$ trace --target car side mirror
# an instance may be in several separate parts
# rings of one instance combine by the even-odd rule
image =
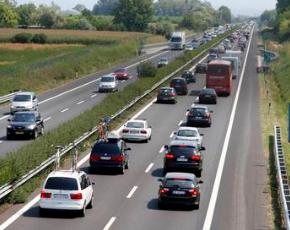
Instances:
[[[94,187],[96,184],[95,182],[91,182],[91,183]]]
[[[132,149],[129,147],[124,149],[127,151],[130,151]]]
[[[204,136],[204,134],[200,134],[200,136]]]
[[[11,122],[11,119],[9,118],[6,120],[9,122]]]
[[[147,126],[150,128],[152,128],[152,126]]]
[[[210,112],[211,113],[213,113],[212,109]]]
[[[201,151],[205,151],[207,149],[203,146],[202,146],[198,149]]]
[[[185,110],[189,112],[191,110],[189,109]]]
[[[168,150],[169,148],[169,146],[168,145],[164,145],[164,149]]]
[[[162,183],[163,181],[163,179],[162,178],[158,178],[158,181]]]
[[[178,133],[175,131],[172,133],[175,135]]]
[[[201,179],[196,182],[199,184],[203,184],[204,183],[203,180],[201,180]]]

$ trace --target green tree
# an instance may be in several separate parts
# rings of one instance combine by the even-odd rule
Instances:
[[[264,25],[270,27],[276,27],[277,25],[277,15],[276,10],[265,10],[260,17],[260,20],[263,26]]]
[[[99,0],[94,6],[92,12],[96,15],[112,15],[115,9],[116,8],[119,1],[120,0]]]
[[[32,3],[28,3],[30,4],[25,4],[19,5],[16,9],[19,15],[19,24],[22,25],[30,25],[35,23],[35,16],[37,12],[37,7]]]
[[[18,23],[18,15],[17,13],[11,5],[6,3],[7,1],[3,1],[5,2],[0,2],[0,27],[12,27],[17,25]]]
[[[290,1],[288,0],[277,0],[276,8],[278,12],[278,13],[282,13],[286,11],[288,10],[286,9],[288,9],[290,5]]]
[[[218,14],[220,22],[220,23],[224,24],[227,23],[231,23],[231,11],[228,7],[224,6],[221,6],[218,10]]]
[[[51,28],[55,25],[56,21],[56,19],[55,15],[54,15],[50,12],[46,12],[42,14],[41,14],[39,18],[39,23],[40,25],[45,27],[46,28]]]
[[[114,14],[114,18],[113,20],[114,24],[119,24],[124,25],[127,30],[130,31],[143,31],[147,28],[148,24],[152,19],[153,15],[153,0],[119,0],[119,2],[115,10]]]

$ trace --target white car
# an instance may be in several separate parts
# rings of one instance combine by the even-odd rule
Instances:
[[[18,111],[37,111],[38,109],[38,100],[34,92],[17,92],[11,101],[10,112],[12,114]]]
[[[99,92],[111,92],[118,91],[118,80],[116,76],[112,74],[108,74],[101,77],[101,79],[99,83]]]
[[[126,123],[123,127],[121,135],[123,140],[143,141],[149,142],[147,141],[151,139],[152,130],[147,121],[145,120],[130,120],[126,122]]]
[[[197,145],[201,147],[202,146],[203,134],[200,134],[198,129],[194,127],[181,127],[175,132],[174,133],[174,139],[177,140],[187,140],[191,141],[196,142]]]
[[[82,171],[72,170],[58,170],[50,173],[45,181],[41,192],[41,196],[39,206],[40,215],[42,215],[48,210],[75,210],[79,212],[80,216],[85,216],[86,208],[93,208],[93,188],[91,183],[86,173]]]
[[[192,44],[186,44],[185,46],[185,50],[192,51],[193,49],[193,48]]]

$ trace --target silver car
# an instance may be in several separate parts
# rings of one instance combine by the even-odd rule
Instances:
[[[101,77],[101,79],[99,83],[98,90],[100,92],[111,92],[118,91],[118,81],[116,76],[112,74],[108,74]]]
[[[38,109],[38,100],[34,92],[19,92],[18,91],[11,101],[10,109],[10,113],[12,114],[18,111],[37,111]]]

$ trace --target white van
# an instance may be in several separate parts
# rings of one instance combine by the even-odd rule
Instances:
[[[230,61],[231,62],[232,72],[233,79],[236,79],[238,77],[239,73],[240,66],[239,63],[239,58],[237,57],[224,56],[223,58],[222,56],[222,60]]]
[[[186,39],[185,32],[173,32],[170,40],[170,46],[172,50],[177,49],[181,50],[184,49],[185,49],[186,41]]]

